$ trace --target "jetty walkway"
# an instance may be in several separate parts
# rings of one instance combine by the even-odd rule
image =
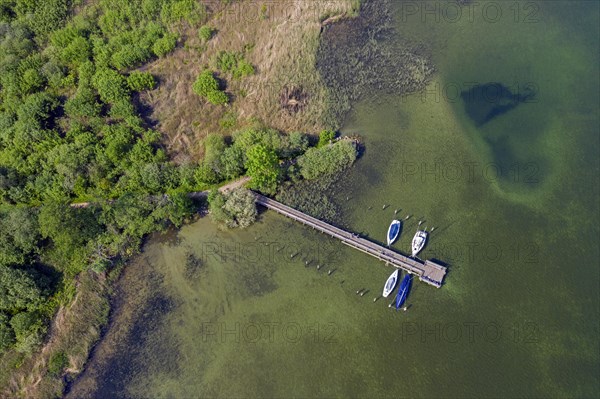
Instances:
[[[351,233],[303,213],[279,202],[259,194],[255,192],[256,198],[256,203],[331,236],[339,240],[343,243],[358,250],[368,254],[395,267],[402,269],[410,273],[418,276],[420,280],[437,288],[441,287],[447,268],[430,260],[420,261],[422,260],[412,258],[363,238],[356,234]]]

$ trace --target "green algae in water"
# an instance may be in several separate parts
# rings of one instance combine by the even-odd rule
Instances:
[[[372,98],[356,103],[343,131],[363,135],[367,151],[347,176],[348,186],[338,196],[344,208],[344,225],[382,241],[395,209],[408,218],[395,248],[407,250],[419,217],[436,228],[422,254],[449,262],[449,275],[439,291],[416,282],[407,301],[413,305],[407,314],[390,311],[384,301],[372,302],[391,271],[380,263],[315,232],[267,211],[249,231],[220,232],[205,220],[182,229],[180,246],[151,243],[145,250],[165,278],[160,290],[177,304],[157,329],[143,323],[138,328],[156,339],[171,335],[179,357],[175,374],[170,362],[161,369],[162,359],[150,344],[132,353],[123,352],[123,363],[129,355],[148,368],[121,374],[124,397],[390,397],[404,393],[412,397],[597,397],[599,367],[597,282],[598,192],[597,184],[598,142],[598,3],[540,2],[538,24],[516,24],[510,16],[492,25],[479,17],[473,22],[423,24],[420,19],[403,22],[400,14],[403,3],[398,1],[398,41],[410,36],[429,44],[439,73],[424,94],[402,97],[374,91]],[[454,101],[430,95],[453,83],[468,91],[472,84],[499,82],[515,95],[527,81],[537,84],[535,101],[522,103],[480,125],[471,119],[459,94]],[[244,339],[240,328],[268,323],[309,328],[299,339]],[[188,279],[185,264],[190,251],[200,258],[205,243],[223,243],[227,260],[204,259],[198,278]],[[258,262],[235,258],[237,244],[270,247],[264,243],[276,242],[286,257]],[[530,161],[539,167],[537,183],[525,181],[523,175],[485,176],[487,165],[527,165]],[[231,329],[233,334],[207,334],[203,322]],[[466,164],[475,164],[475,176],[448,173]],[[329,245],[335,250],[317,261],[320,245]],[[495,2],[501,6],[519,4],[521,11],[529,3]],[[366,298],[355,295],[358,288],[370,289]],[[323,271],[335,267],[337,271],[329,278]],[[318,272],[316,262],[327,265]]]

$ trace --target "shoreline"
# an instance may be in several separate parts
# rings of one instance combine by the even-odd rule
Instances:
[[[351,21],[360,20],[362,24],[370,23],[380,15],[376,14],[364,16],[362,13],[354,17],[344,14],[340,14],[328,17],[315,26],[318,30],[317,36],[318,44],[314,46],[315,56],[315,67],[312,72],[313,78],[321,86],[323,91],[316,98],[311,106],[325,105],[326,111],[315,121],[322,126],[340,126],[350,108],[348,104],[357,99],[356,94],[340,90],[340,84],[343,80],[331,84],[332,81],[325,70],[321,68],[323,59],[327,59],[327,52],[323,42],[334,39],[330,32],[339,29],[343,30],[353,23]],[[124,277],[123,273],[128,271],[122,269],[129,266],[123,265],[119,271],[113,271],[111,279],[115,280],[109,290],[114,292],[109,295],[110,311],[108,318],[101,329],[99,337],[90,348],[88,357],[82,363],[82,367],[78,370],[71,370],[63,380],[65,384],[64,391],[67,396],[73,395],[73,390],[77,391],[78,384],[88,376],[88,370],[91,363],[103,357],[100,352],[110,331],[117,326],[121,331],[123,326],[117,322],[124,303],[115,300],[120,285]],[[137,259],[144,256],[144,248],[148,242],[161,239],[161,233],[154,233],[144,239],[141,252],[132,259],[125,261],[129,265]],[[367,81],[359,83],[363,91],[370,85],[374,84],[372,80],[367,79]],[[370,11],[376,10],[378,6],[373,3],[369,3]],[[365,67],[370,68],[368,64],[371,60],[365,60]],[[377,65],[382,66],[382,58]],[[309,110],[307,115],[314,115]],[[407,87],[407,93],[412,91]],[[333,98],[341,101],[332,101]],[[287,121],[288,117],[281,119]]]
[[[78,393],[80,389],[89,390],[93,395],[95,383],[94,374],[97,374],[98,370],[94,371],[90,369],[96,361],[102,362],[109,354],[103,352],[103,348],[106,347],[108,341],[113,342],[110,334],[116,329],[118,334],[129,334],[125,331],[130,331],[135,328],[135,322],[128,325],[124,326],[122,322],[122,317],[135,317],[130,314],[129,316],[123,316],[131,311],[129,304],[125,302],[120,298],[119,293],[122,295],[128,284],[124,283],[133,274],[136,278],[131,283],[151,283],[152,275],[148,275],[148,279],[139,280],[132,266],[135,263],[140,261],[144,255],[144,249],[149,242],[160,241],[166,238],[168,240],[173,238],[178,229],[171,228],[164,233],[157,232],[152,234],[144,239],[140,253],[132,259],[127,260],[123,266],[118,270],[112,270],[111,276],[112,282],[108,299],[110,310],[107,319],[100,328],[100,334],[91,346],[87,357],[80,370],[69,374],[68,378],[62,379],[64,382],[63,397],[80,397]],[[317,29],[316,37],[321,40],[321,31],[324,26],[331,26],[331,25],[352,17],[345,13],[327,18],[322,24],[314,25],[311,29]],[[327,99],[330,95],[325,95],[323,91],[316,98],[311,107],[323,106],[328,109],[328,104],[332,104]],[[323,116],[316,119],[316,125],[326,126],[332,121]],[[313,81],[312,85],[320,85],[320,75],[316,71],[311,75],[318,80]],[[153,71],[153,65],[143,67],[146,70]],[[343,4],[351,5],[352,1],[348,0],[340,3]],[[255,109],[259,114],[264,114],[264,110]],[[328,91],[324,84],[320,90]],[[281,120],[289,122],[289,117],[285,117]],[[334,125],[340,126],[341,120]],[[118,342],[118,338],[114,338],[114,342]],[[301,122],[307,128],[306,122]],[[279,126],[274,126],[281,128],[286,124]],[[177,157],[177,150],[173,156]],[[145,303],[143,299],[138,303]],[[316,54],[317,49],[315,46],[314,50]],[[147,102],[148,98],[141,101]],[[312,86],[314,90],[317,86]],[[309,110],[309,115],[313,112]],[[150,305],[147,309],[152,309]],[[158,60],[159,63],[164,61]],[[306,69],[303,73],[307,73]]]

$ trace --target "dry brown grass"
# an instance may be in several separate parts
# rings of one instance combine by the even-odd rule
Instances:
[[[157,129],[164,134],[165,143],[175,160],[182,161],[188,158],[198,159],[202,154],[202,139],[212,132],[228,133],[219,124],[220,118],[228,111],[237,114],[239,126],[252,121],[258,121],[282,131],[294,131],[315,132],[326,127],[325,117],[328,111],[328,93],[315,68],[316,54],[322,22],[328,19],[353,15],[356,0],[279,0],[270,2],[247,0],[211,9],[215,12],[208,24],[218,29],[218,33],[207,43],[202,43],[197,34],[198,26],[181,27],[182,43],[172,54],[149,65],[147,69],[158,78],[159,85],[157,89],[144,95],[142,100],[152,108],[151,119],[157,121]],[[232,103],[228,107],[211,105],[192,92],[192,84],[201,70],[208,67],[213,56],[220,51],[243,51],[246,45],[252,48],[246,52],[246,59],[254,65],[257,74],[237,80],[227,78],[227,91],[232,97]],[[309,94],[306,106],[296,113],[291,113],[281,107],[279,98],[281,93],[287,87],[300,87]]]
[[[48,366],[50,358],[55,354],[61,352],[69,353],[69,365],[64,373],[74,376],[82,371],[91,349],[100,337],[100,331],[98,327],[106,318],[108,310],[108,287],[105,279],[92,272],[84,272],[77,277],[76,284],[76,293],[74,298],[68,306],[61,306],[53,320],[46,341],[41,350],[26,359],[19,369],[13,372],[10,379],[0,392],[0,397],[13,398],[44,398],[61,396],[63,389],[63,379],[48,375]]]

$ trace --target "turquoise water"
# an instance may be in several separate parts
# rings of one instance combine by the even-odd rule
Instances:
[[[155,300],[138,312],[155,316],[141,317],[119,352],[100,355],[90,363],[97,385],[92,392],[120,397],[520,397],[599,396],[599,355],[598,238],[599,114],[598,81],[598,2],[479,2],[471,18],[463,17],[452,23],[423,12],[423,2],[394,3],[398,41],[409,37],[428,45],[438,72],[424,93],[403,97],[378,94],[355,103],[342,131],[362,135],[367,151],[348,174],[337,198],[344,209],[343,224],[381,242],[392,218],[410,215],[394,248],[407,251],[419,220],[433,230],[422,257],[439,259],[450,265],[445,284],[439,290],[415,281],[409,297],[407,313],[390,310],[386,299],[375,302],[391,269],[324,236],[269,212],[262,214],[259,223],[245,231],[223,232],[204,219],[179,231],[176,242],[151,242],[127,271],[131,276],[148,264],[161,278],[153,297],[166,298],[169,305],[157,308]],[[480,125],[470,118],[459,95],[473,86],[499,82],[514,95],[534,90],[535,96]],[[490,97],[482,107],[493,107],[503,99]],[[369,290],[364,297],[355,294],[360,288]],[[503,12],[495,21],[494,5]]]

